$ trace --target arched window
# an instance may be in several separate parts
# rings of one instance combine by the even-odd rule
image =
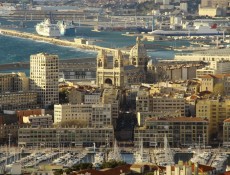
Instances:
[[[98,62],[98,67],[102,67],[102,63],[101,58]]]
[[[119,60],[115,60],[114,67],[118,67],[119,66],[118,61]]]

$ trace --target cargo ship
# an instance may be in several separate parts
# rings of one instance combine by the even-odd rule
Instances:
[[[64,21],[58,21],[57,25],[58,25],[60,32],[61,35],[64,36],[74,36],[76,33],[76,27],[73,23],[73,21],[66,21],[62,20]]]

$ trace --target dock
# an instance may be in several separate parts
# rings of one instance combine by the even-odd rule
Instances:
[[[14,30],[4,29],[0,28],[0,34],[6,36],[11,36],[16,37],[33,40],[36,41],[41,41],[57,45],[62,46],[66,46],[76,48],[93,51],[97,52],[98,51],[103,49],[104,50],[109,53],[113,53],[117,50],[116,49],[108,48],[94,45],[86,44],[80,44],[73,41],[66,40],[57,38],[54,38],[42,36],[36,34],[24,32],[22,32]],[[124,51],[122,52],[126,53],[128,52]]]

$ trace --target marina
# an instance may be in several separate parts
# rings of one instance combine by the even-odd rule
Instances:
[[[57,166],[61,166],[64,168],[68,168],[80,163],[85,162],[91,162],[95,167],[99,167],[103,162],[110,159],[105,157],[106,155],[103,149],[98,150],[92,153],[83,148],[68,148],[60,147],[60,149],[50,148],[40,148],[35,150],[33,149],[24,148],[23,152],[17,152],[15,148],[10,149],[14,149],[15,153],[6,155],[7,152],[1,152],[1,159],[0,163],[1,167],[0,172],[6,171],[10,172],[12,167],[20,164],[21,168],[25,170],[33,168],[33,169],[45,164],[52,164]],[[159,148],[143,149],[143,154],[137,150],[133,152],[131,148],[129,153],[118,153],[122,151],[116,146],[112,149],[115,149],[117,155],[120,154],[119,158],[116,160],[122,160],[128,163],[151,163],[162,166],[169,165],[174,165],[179,160],[184,162],[189,161],[203,165],[207,165],[216,168],[216,172],[222,172],[224,171],[229,160],[228,152],[223,149],[201,149],[200,152],[190,153],[185,149],[175,152],[171,160],[167,160],[168,164],[163,157],[168,153],[161,151],[165,149]],[[154,158],[146,159],[141,158],[140,160],[136,159],[139,153],[143,155],[145,154],[154,155],[158,157],[154,160]],[[171,161],[175,162],[175,163],[169,163]],[[193,158],[190,157],[193,153]],[[176,150],[173,147],[172,150]]]

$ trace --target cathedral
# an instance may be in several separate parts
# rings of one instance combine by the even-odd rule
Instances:
[[[96,78],[97,86],[102,87],[106,84],[109,84],[118,87],[128,87],[131,85],[137,85],[143,83],[153,83],[161,81],[167,81],[184,80],[196,78],[196,70],[201,68],[205,66],[205,63],[199,61],[191,62],[185,62],[165,61],[167,62],[162,61],[160,62],[155,59],[151,59],[147,56],[147,52],[145,48],[143,43],[141,42],[139,37],[137,37],[136,43],[132,48],[129,53],[129,57],[123,55],[123,54],[120,50],[116,50],[112,58],[108,56],[105,50],[99,51],[97,58],[97,63]]]
[[[120,50],[116,50],[113,56],[112,61],[108,58],[106,51],[104,50],[99,51],[97,58],[97,74],[96,78],[97,86],[101,87],[105,84],[108,84],[113,85],[119,87],[126,87],[134,84],[138,84],[146,82],[147,68],[147,64],[149,60],[149,57],[147,56],[147,52],[145,48],[143,43],[141,42],[139,37],[137,37],[136,42],[136,43],[130,51],[130,54],[128,59],[124,57],[121,51]]]

